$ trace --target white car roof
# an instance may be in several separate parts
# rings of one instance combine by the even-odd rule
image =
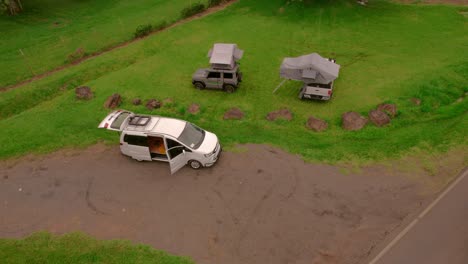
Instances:
[[[164,134],[172,136],[176,138],[178,138],[184,129],[186,125],[187,122],[185,121],[180,120],[171,118],[157,117],[153,117],[159,119],[155,126],[151,129],[151,132],[156,133]]]
[[[125,126],[124,130],[129,131],[141,132],[147,134],[162,134],[171,136],[175,138],[179,137],[183,131],[185,127],[187,122],[182,120],[171,118],[161,117],[157,116],[137,115],[132,115]]]

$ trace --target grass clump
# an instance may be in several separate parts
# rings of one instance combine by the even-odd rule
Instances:
[[[208,7],[212,7],[217,6],[223,3],[224,2],[226,1],[224,0],[208,0],[208,4],[207,5]]]
[[[189,6],[181,10],[181,18],[187,18],[202,12],[206,9],[205,5],[202,3],[194,3]]]
[[[135,39],[144,37],[152,33],[153,32],[161,30],[166,28],[170,25],[169,24],[167,21],[164,20],[154,25],[148,23],[148,24],[139,25],[136,29],[134,33],[134,37]]]
[[[134,38],[140,38],[149,35],[153,30],[153,26],[150,24],[146,24],[142,25],[139,25],[136,29],[134,33]]]
[[[44,232],[38,232],[24,239],[0,239],[0,258],[4,264],[41,263],[63,263],[86,264],[98,263],[117,264],[143,263],[162,264],[194,264],[194,262],[188,258],[184,257],[172,256],[162,251],[156,250],[148,246],[140,244],[135,244],[128,241],[118,240],[105,241],[101,240],[97,240],[81,233],[72,233],[61,236],[57,236]]]

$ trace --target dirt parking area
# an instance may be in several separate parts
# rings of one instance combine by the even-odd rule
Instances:
[[[434,196],[422,193],[423,187],[408,178],[392,174],[379,167],[364,169],[359,174],[345,173],[337,167],[305,163],[298,157],[268,146],[248,145],[243,153],[224,152],[215,167],[196,171],[186,167],[171,177],[168,164],[156,162],[138,162],[121,155],[117,147],[105,147],[97,145],[86,150],[62,151],[42,157],[26,157],[14,162],[0,162],[0,237],[21,238],[39,230],[47,230],[58,234],[73,231],[81,231],[103,239],[125,239],[148,244],[175,254],[190,256],[198,263],[246,264],[275,263],[362,263],[377,243],[383,240],[387,234],[399,226],[410,213],[416,211]]]

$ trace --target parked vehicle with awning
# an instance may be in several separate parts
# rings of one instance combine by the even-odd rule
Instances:
[[[299,93],[299,98],[303,99],[307,98],[308,99],[329,100],[333,93],[333,85],[336,78],[338,78],[339,74],[340,65],[338,65],[334,59],[329,59],[321,57],[318,53],[315,53],[292,58],[288,57],[284,59],[280,67],[280,76],[286,80],[293,80],[302,81],[304,84]],[[279,86],[274,90],[276,91],[280,86]]]

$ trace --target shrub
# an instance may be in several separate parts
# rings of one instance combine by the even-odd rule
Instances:
[[[140,38],[148,35],[152,32],[153,28],[154,27],[150,24],[146,24],[144,25],[139,25],[136,29],[134,34],[134,38]]]
[[[164,29],[167,27],[168,27],[169,23],[166,21],[162,21],[160,22],[153,27],[153,30],[156,31]]]
[[[224,0],[208,0],[208,7],[212,7],[220,5],[223,1],[224,3]]]
[[[205,9],[205,5],[201,3],[195,3],[185,8],[181,11],[181,17],[183,18],[187,18],[199,13],[203,12]]]

